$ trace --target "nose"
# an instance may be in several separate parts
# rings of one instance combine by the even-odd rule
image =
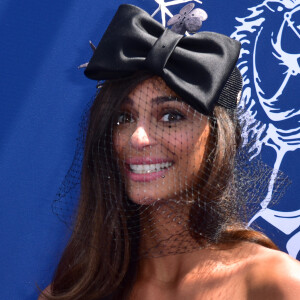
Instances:
[[[131,136],[130,142],[131,146],[132,146],[138,150],[140,150],[148,146],[150,146],[154,144],[154,140],[151,138],[150,137],[143,126],[138,126]]]

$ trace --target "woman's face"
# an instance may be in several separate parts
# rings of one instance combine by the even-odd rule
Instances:
[[[202,162],[209,133],[209,125],[207,117],[201,114],[182,101],[175,94],[160,77],[153,77],[137,85],[122,104],[113,135],[114,148],[122,174],[125,180],[126,191],[130,199],[136,204],[150,204],[160,200],[183,198],[196,182],[202,167]]]

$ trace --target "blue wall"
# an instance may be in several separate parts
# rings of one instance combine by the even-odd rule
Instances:
[[[60,185],[72,161],[81,113],[95,91],[95,83],[85,78],[81,69],[77,71],[77,66],[89,60],[92,54],[87,41],[92,40],[96,45],[119,5],[127,2],[117,0],[107,1],[85,0],[69,1],[31,0],[24,1],[10,0],[0,0],[0,31],[1,41],[0,58],[0,99],[1,103],[0,116],[0,230],[1,237],[0,258],[0,299],[37,299],[36,283],[43,289],[50,283],[53,272],[70,233],[66,227],[52,212],[51,206]],[[298,189],[299,175],[299,147],[300,141],[297,116],[288,120],[280,127],[278,121],[271,123],[265,115],[263,109],[256,105],[261,117],[260,121],[268,126],[272,124],[284,130],[294,129],[293,136],[294,149],[285,155],[280,167],[293,181],[288,191],[279,203],[272,205],[273,210],[292,212],[288,219],[293,221],[294,230],[287,234],[266,217],[257,218],[255,222],[259,225],[286,251],[286,244],[292,236],[297,241],[292,254],[296,257],[298,252],[297,231],[299,234],[299,193]],[[203,26],[203,30],[211,30],[230,35],[236,31],[235,27],[241,24],[235,17],[246,18],[250,13],[249,7],[257,7],[262,1],[246,0],[242,1],[204,0],[202,6],[210,16]],[[271,53],[269,61],[261,52],[257,57],[261,73],[265,75],[265,92],[275,84],[280,85],[280,78],[285,70],[275,68],[279,65],[274,59],[270,45],[270,33],[278,31],[283,15],[275,14],[283,11],[279,7],[290,10],[300,5],[299,1],[273,1],[270,6],[262,16],[266,20],[263,31],[265,47],[261,46]],[[293,77],[294,82],[284,90],[283,94],[290,107],[299,109],[299,75]],[[267,163],[273,166],[275,162],[275,150],[266,142],[262,142],[261,154]],[[156,9],[157,5],[154,0],[138,0],[128,2],[137,5],[151,13]],[[288,38],[284,43],[286,52],[300,54],[300,42],[299,38],[290,43]],[[254,29],[254,34],[249,41],[252,46],[261,27],[257,25]],[[253,82],[251,81],[253,99],[258,103]],[[174,14],[180,9],[173,7]],[[251,70],[251,59],[247,61]],[[250,73],[244,73],[251,79]]]

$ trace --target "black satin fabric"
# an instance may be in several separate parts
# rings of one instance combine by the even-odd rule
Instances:
[[[240,43],[224,35],[212,32],[200,32],[190,36],[183,36],[165,28],[142,9],[132,5],[123,4],[119,8],[103,36],[92,57],[85,71],[85,75],[89,78],[99,80],[117,79],[129,76],[140,70],[148,70],[154,74],[162,77],[168,86],[173,90],[186,102],[202,113],[211,114],[215,105],[218,104],[232,108],[236,107],[236,96],[217,103],[224,87],[235,67],[240,51]]]

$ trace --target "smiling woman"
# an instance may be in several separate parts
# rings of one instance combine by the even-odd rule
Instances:
[[[202,163],[209,127],[207,118],[184,103],[159,77],[152,77],[138,85],[129,95],[126,101],[122,104],[121,111],[114,134],[114,146],[126,184],[127,195],[136,204],[149,204],[158,199],[182,198],[181,192],[186,190],[186,186],[191,186],[196,182]]]
[[[106,79],[90,109],[86,133],[82,166],[80,200],[72,236],[61,259],[52,283],[41,297],[48,299],[261,299],[271,296],[275,299],[297,299],[295,295],[299,292],[299,264],[286,255],[279,252],[271,240],[261,233],[246,228],[244,211],[246,202],[253,193],[253,186],[258,187],[261,176],[245,175],[241,145],[240,124],[237,117],[237,105],[241,91],[242,79],[239,71],[235,66],[239,53],[240,44],[230,38],[214,33],[204,33],[185,38],[163,28],[141,9],[128,5],[122,5],[119,9],[99,45],[85,72],[87,76],[96,79]],[[158,37],[145,61],[140,59],[141,54],[128,60],[124,55],[137,54],[138,45],[131,54],[128,40],[133,30],[142,30],[134,37],[157,33]],[[163,65],[162,71],[154,72],[166,57],[165,42],[173,43],[167,61]],[[122,29],[127,42],[120,43],[122,36],[112,35],[116,27]],[[149,61],[149,57],[154,60],[155,68]],[[164,47],[161,53],[158,48],[161,43]],[[286,276],[284,280],[281,276],[282,271]],[[136,28],[127,29],[138,24]]]

